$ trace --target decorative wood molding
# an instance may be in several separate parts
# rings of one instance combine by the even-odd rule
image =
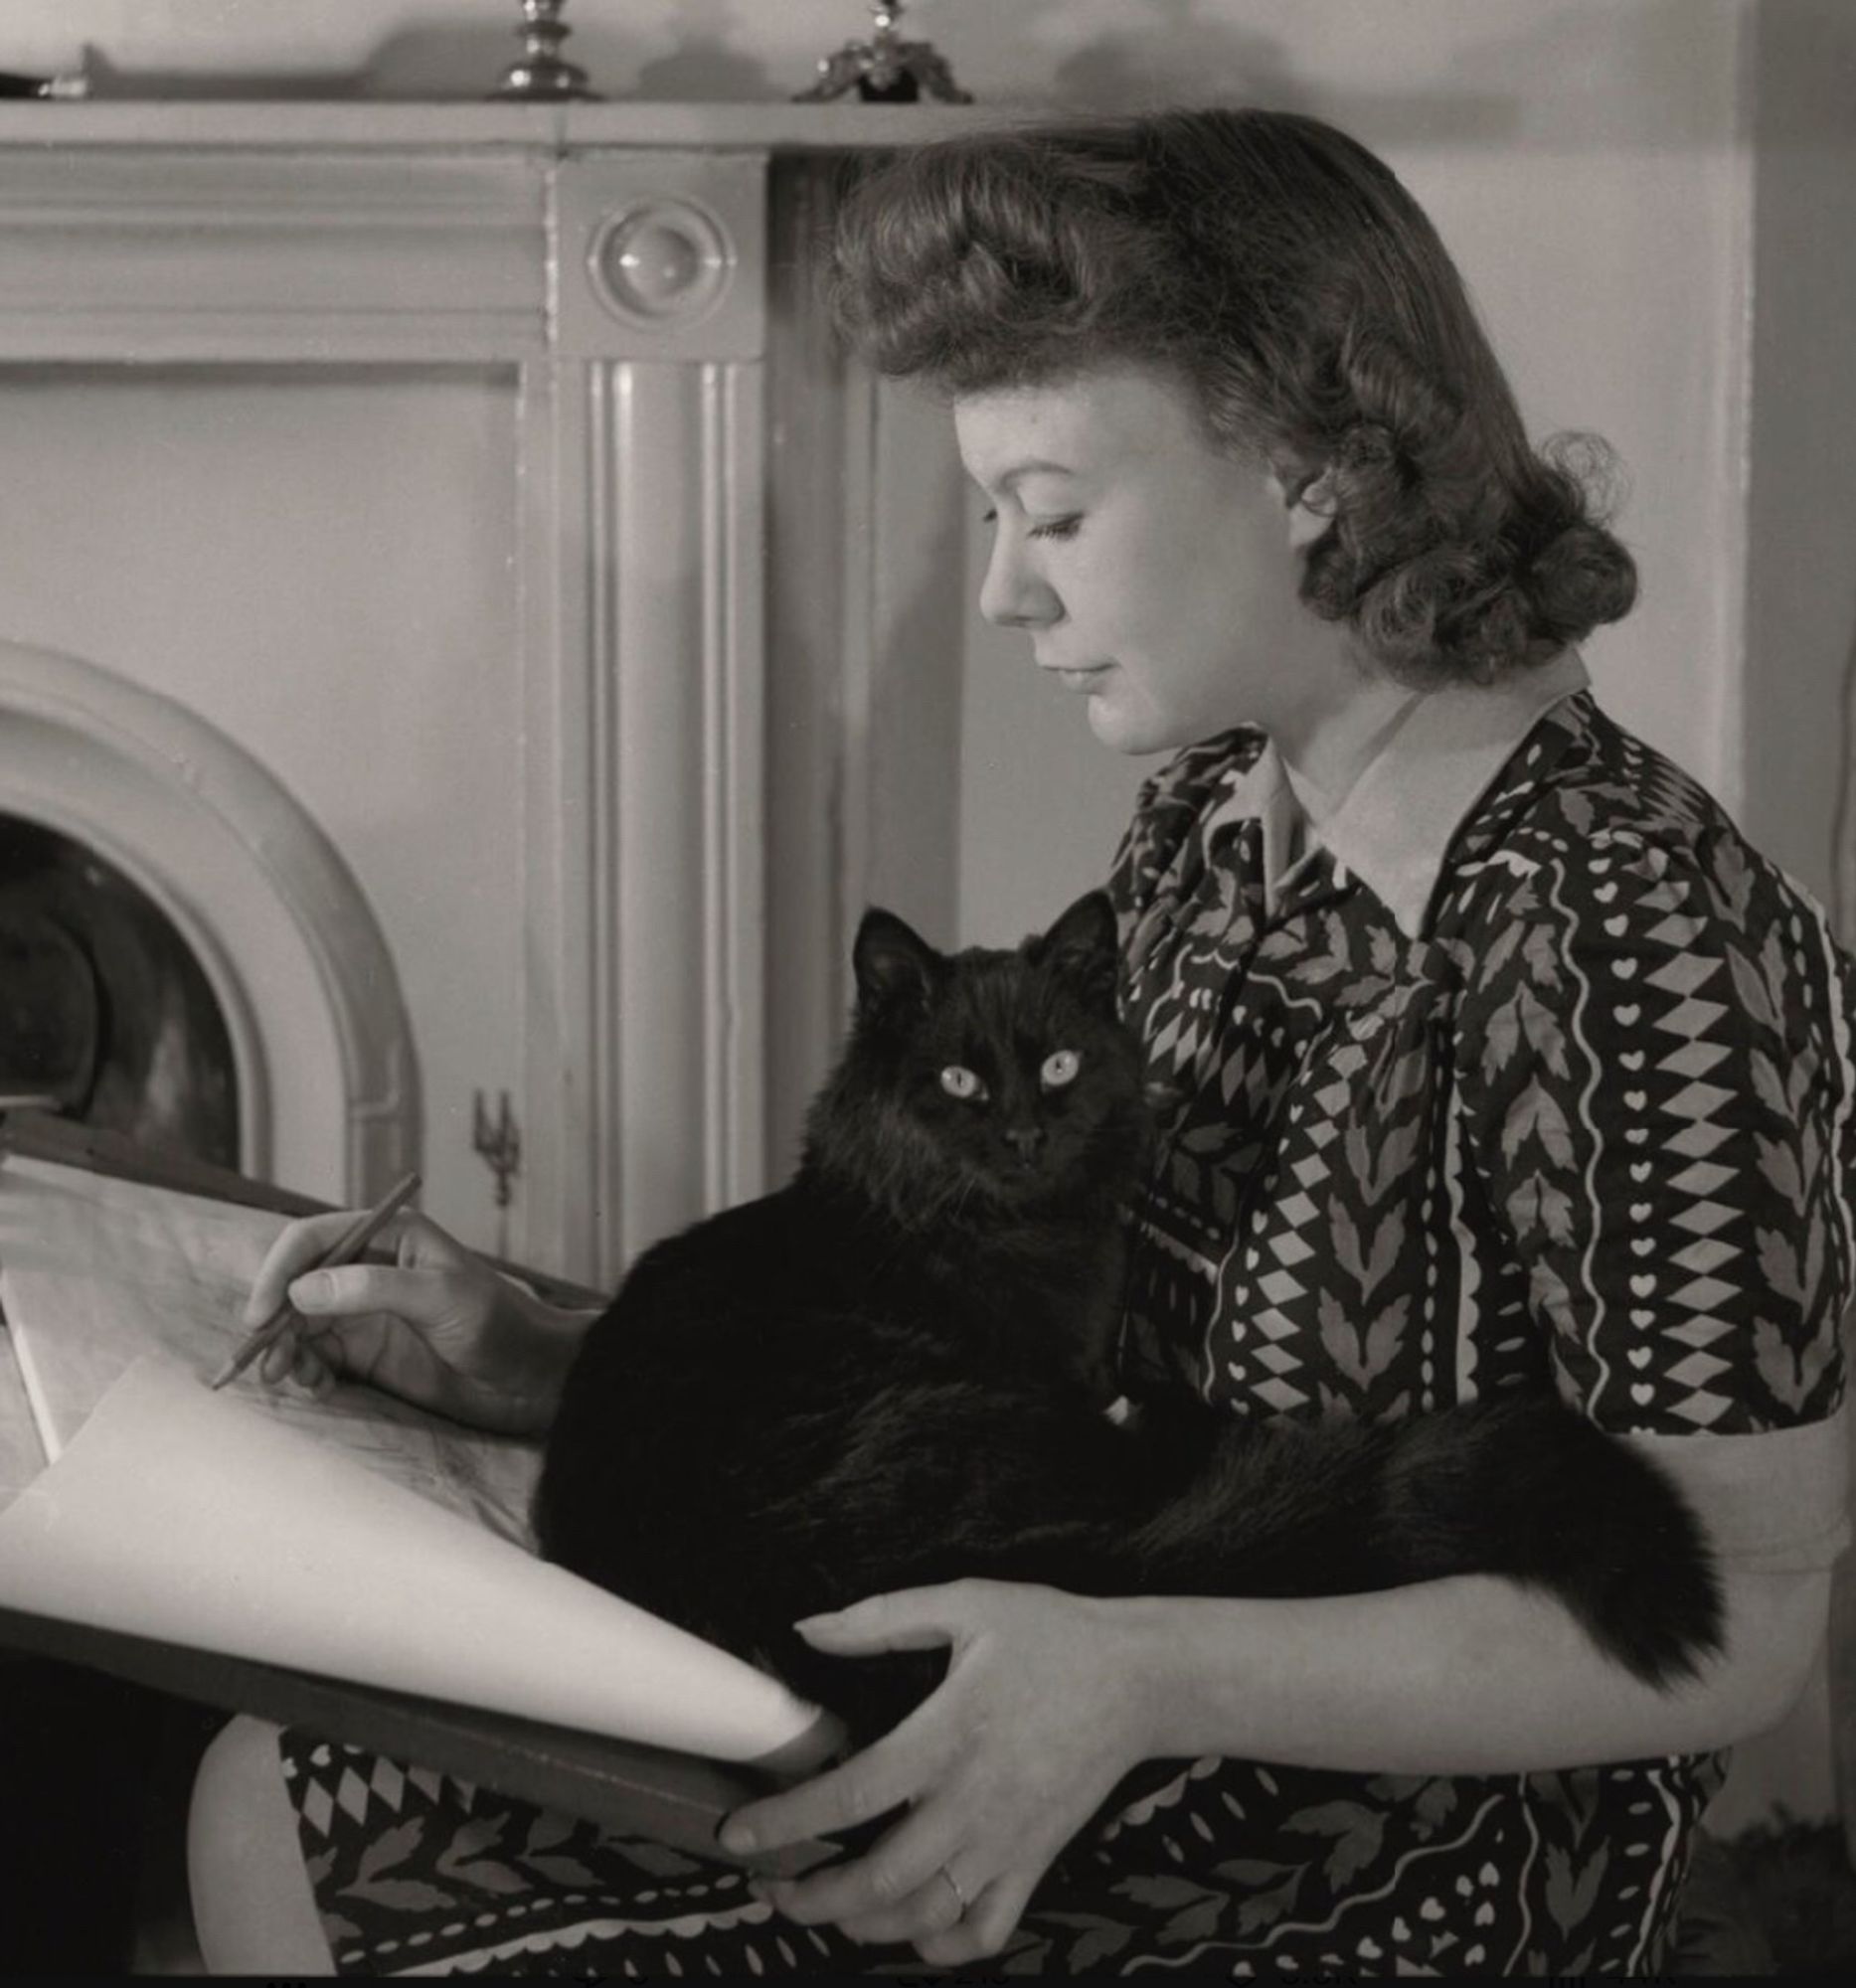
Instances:
[[[525,1097],[530,1174],[517,1207],[518,1253],[603,1284],[650,1239],[763,1183],[762,405],[759,356],[765,337],[764,157],[676,153],[560,156],[532,146],[487,152],[193,150],[178,145],[64,147],[13,153],[0,180],[0,356],[15,362],[121,362],[512,363],[516,369],[523,701]],[[215,921],[250,932],[232,897],[283,889],[261,866],[227,862],[212,915],[177,920],[210,959]],[[215,969],[255,1074],[279,1065],[234,959]],[[356,1133],[365,1150],[342,1181],[292,1155],[293,1177],[359,1196],[377,1184],[376,1135]],[[110,811],[95,783],[58,824],[110,841]],[[354,1049],[342,972],[318,955],[316,972]],[[356,942],[359,964],[396,986],[385,948]],[[254,1119],[247,1163],[260,1172],[275,1154]],[[21,785],[0,748],[0,806]]]
[[[196,953],[226,1020],[237,1061],[245,1170],[261,1175],[272,1167],[337,1199],[372,1202],[413,1162],[420,1143],[420,1094],[411,1029],[391,953],[357,881],[312,817],[254,758],[196,713],[82,659],[0,641],[0,809],[84,841],[136,882],[161,909]]]
[[[797,1115],[842,1021],[843,924],[883,836],[884,753],[914,752],[906,707],[889,696],[915,664],[892,650],[874,577],[886,506],[873,382],[834,357],[803,265],[833,186],[830,154],[987,120],[971,112],[830,106],[106,105],[0,107],[0,362],[511,368],[522,737],[510,746],[523,790],[521,1049],[524,1161],[507,1248],[558,1273],[606,1285],[645,1242],[786,1170]],[[768,948],[769,893],[782,940]]]
[[[345,361],[525,359],[547,350],[546,180],[540,161],[359,154],[277,156],[125,149],[9,153],[0,180],[0,358]]]
[[[1054,113],[1030,106],[865,105],[857,101],[811,104],[772,101],[542,103],[376,101],[185,101],[96,98],[54,104],[22,100],[0,101],[0,147],[114,149],[237,149],[253,152],[519,151],[552,154],[600,149],[806,154],[869,150],[919,143],[955,132],[1046,120]]]
[[[765,342],[765,157],[654,154],[572,156],[550,171],[553,238],[559,288],[550,328],[550,343],[562,356],[592,359],[741,360],[759,357]]]

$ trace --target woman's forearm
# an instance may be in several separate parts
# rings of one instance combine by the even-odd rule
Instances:
[[[1727,1644],[1695,1677],[1663,1691],[1641,1682],[1602,1653],[1558,1601],[1495,1576],[1460,1576],[1368,1595],[1268,1601],[1146,1598],[1108,1603],[1138,1679],[1150,1757],[1182,1757],[1210,1753],[1350,1771],[1454,1774],[1522,1772],[1710,1749],[1762,1731],[1781,1717],[1799,1691],[1824,1628],[1828,1575],[1732,1574],[1726,1580]]]

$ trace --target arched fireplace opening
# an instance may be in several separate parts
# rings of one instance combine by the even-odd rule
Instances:
[[[179,1153],[236,1169],[242,1162],[237,1062],[226,1018],[193,949],[159,906],[117,868],[73,836],[0,812],[0,1105],[29,1105],[127,1136],[152,1150]]]
[[[260,760],[192,709],[82,658],[0,641],[0,882],[11,973],[0,974],[0,1030],[23,1041],[0,1052],[0,1088],[57,1093],[68,1114],[81,1097],[103,1123],[149,1140],[183,1138],[197,1155],[323,1200],[351,1205],[374,1200],[420,1157],[419,1083],[411,1027],[393,958],[359,882],[327,834]]]

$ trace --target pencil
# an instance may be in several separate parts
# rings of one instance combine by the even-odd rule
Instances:
[[[413,1171],[402,1178],[378,1206],[358,1218],[318,1260],[298,1274],[307,1274],[309,1269],[332,1268],[355,1261],[421,1186],[421,1176]],[[210,1385],[215,1391],[225,1386],[301,1319],[286,1297],[268,1317],[253,1328],[228,1363]]]

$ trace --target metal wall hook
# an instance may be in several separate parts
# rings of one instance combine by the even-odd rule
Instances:
[[[512,1192],[512,1183],[520,1172],[521,1146],[519,1127],[514,1119],[508,1090],[499,1091],[499,1114],[493,1123],[487,1111],[483,1091],[473,1091],[473,1148],[489,1167],[495,1180],[494,1205],[500,1211],[509,1208]]]

